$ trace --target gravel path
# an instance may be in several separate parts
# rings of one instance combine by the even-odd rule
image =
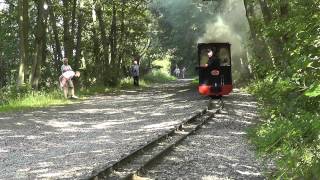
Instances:
[[[201,179],[205,180],[228,179],[264,179],[262,172],[262,163],[257,161],[253,149],[248,144],[246,137],[245,129],[249,126],[257,121],[256,103],[251,96],[241,93],[233,93],[230,97],[224,97],[225,107],[221,114],[215,115],[217,116],[194,135],[190,136],[171,152],[162,160],[148,170],[145,177],[153,179]]]
[[[143,91],[123,91],[118,95],[95,96],[81,103],[63,107],[53,107],[45,109],[15,113],[0,113],[0,179],[61,179],[65,178],[70,179],[77,179],[87,177],[97,168],[110,164],[150,141],[161,135],[182,121],[196,114],[199,110],[204,109],[207,103],[207,99],[199,96],[195,88],[188,85],[191,81],[179,81],[176,83],[164,85],[160,85],[155,88]]]

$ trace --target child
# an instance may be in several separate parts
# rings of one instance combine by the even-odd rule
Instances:
[[[63,73],[59,78],[60,86],[62,90],[63,87],[64,93],[64,97],[67,98],[68,92],[68,86],[67,82],[70,80],[74,77],[80,77],[80,73],[79,71],[73,72],[75,71],[67,71]],[[77,99],[78,97],[74,95],[74,90],[71,92],[72,94],[71,98],[73,98]]]

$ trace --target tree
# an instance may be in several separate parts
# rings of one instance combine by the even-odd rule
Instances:
[[[23,83],[24,85],[25,78],[25,74],[26,64],[28,60],[29,55],[28,52],[28,38],[29,26],[29,22],[28,11],[29,5],[28,1],[24,0],[20,0],[18,1],[18,5],[19,25],[19,36],[20,42],[19,40],[20,57],[20,61],[18,79],[17,83],[20,87]]]
[[[36,2],[37,8],[37,21],[35,39],[35,49],[36,53],[34,58],[33,59],[33,60],[30,77],[30,82],[31,86],[35,89],[38,89],[39,85],[39,81],[41,77],[41,65],[44,60],[45,60],[46,56],[46,33],[47,15],[46,11],[44,9],[44,0],[39,0]]]

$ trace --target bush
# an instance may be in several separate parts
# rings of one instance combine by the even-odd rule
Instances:
[[[166,83],[171,81],[176,80],[176,78],[170,75],[169,74],[159,70],[155,70],[151,72],[144,76],[143,77],[144,80],[149,83]]]
[[[249,136],[252,142],[257,148],[259,154],[268,156],[274,159],[277,165],[278,169],[275,173],[276,178],[283,179],[287,179],[291,178],[295,179],[312,178],[319,179],[320,175],[320,127],[320,122],[319,109],[320,105],[318,97],[311,98],[306,96],[299,90],[297,86],[288,79],[277,78],[269,76],[262,81],[252,83],[248,89],[251,92],[256,96],[261,106],[261,114],[264,122],[249,130]]]

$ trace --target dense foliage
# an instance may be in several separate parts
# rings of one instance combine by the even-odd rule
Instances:
[[[76,70],[81,70],[82,76],[80,83],[86,86],[94,84],[111,85],[119,84],[120,79],[128,75],[128,68],[131,64],[133,59],[140,60],[149,48],[150,40],[152,33],[152,16],[148,8],[149,1],[143,0],[135,0],[129,2],[125,0],[119,1],[112,0],[108,1],[75,0],[71,1],[64,0],[16,1],[6,0],[1,2],[0,17],[0,47],[0,61],[1,65],[0,88],[9,85],[18,85],[29,84],[35,89],[47,88],[55,86],[60,72],[61,61],[63,57],[67,57],[71,66]]]
[[[274,176],[281,179],[297,178],[310,179],[320,179],[320,173],[320,76],[320,3],[316,1],[302,1],[298,0],[288,1],[281,0],[273,1],[256,1],[246,0],[245,4],[252,34],[251,38],[252,42],[252,50],[259,53],[253,53],[253,59],[251,62],[255,79],[249,88],[257,97],[261,104],[261,111],[264,122],[257,127],[250,131],[252,141],[257,147],[259,152],[269,157],[273,157],[277,164],[277,171]],[[259,46],[254,46],[254,43],[260,43]]]

